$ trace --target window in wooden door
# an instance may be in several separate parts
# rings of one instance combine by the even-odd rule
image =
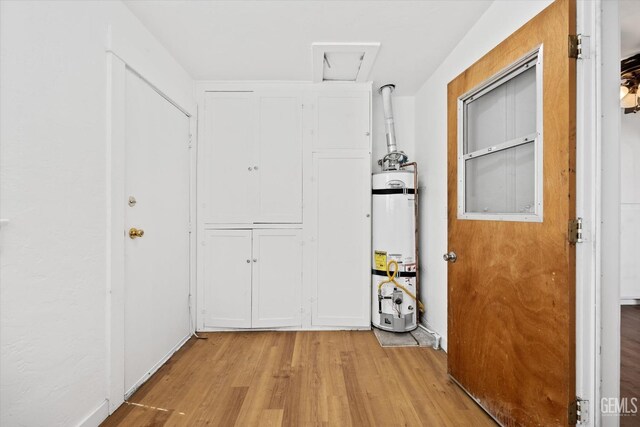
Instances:
[[[458,99],[458,179],[459,183],[458,200],[458,219],[542,222],[543,205],[542,190],[542,45],[538,49]]]

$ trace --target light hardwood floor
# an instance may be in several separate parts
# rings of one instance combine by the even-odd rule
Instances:
[[[371,331],[332,331],[328,332],[233,332],[204,334],[208,340],[191,340],[120,408],[104,422],[103,426],[281,426],[494,426],[493,421],[448,378],[446,371],[446,353],[427,348],[381,348]]]

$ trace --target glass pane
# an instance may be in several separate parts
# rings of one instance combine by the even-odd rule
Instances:
[[[535,213],[535,141],[465,161],[465,199],[466,213],[507,213],[530,214]]]
[[[527,70],[476,99],[466,103],[466,117],[465,154],[470,153],[500,143],[531,134],[536,132],[536,78],[535,65]]]

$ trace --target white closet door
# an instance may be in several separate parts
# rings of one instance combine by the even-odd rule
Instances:
[[[330,92],[321,92],[317,94],[315,104],[316,131],[313,145],[314,151],[329,149],[360,149],[370,151],[370,121],[369,92],[348,91]]]
[[[257,101],[258,105],[258,155],[256,176],[258,185],[258,207],[254,222],[261,223],[302,223],[302,102],[300,96],[296,93],[277,92],[271,93],[259,92]]]
[[[313,159],[312,234],[314,254],[312,272],[313,291],[312,324],[319,326],[341,326],[368,327],[370,323],[370,254],[371,238],[370,211],[371,205],[370,156],[368,152],[336,152],[315,153]]]
[[[251,230],[205,230],[203,299],[204,305],[203,328],[229,327],[242,328],[251,328]]]
[[[132,198],[125,211],[125,282],[124,305],[125,320],[124,373],[125,394],[132,392],[156,370],[190,334],[188,312],[189,278],[189,182],[190,178],[189,155],[189,118],[128,69],[126,73],[125,195]],[[130,228],[143,229],[144,235],[130,240],[128,233]]]
[[[204,161],[201,165],[204,169],[205,203],[203,220],[206,223],[251,224],[255,207],[257,192],[255,184],[256,180],[254,168],[255,164],[256,113],[254,93],[249,92],[207,92],[205,98],[205,126],[202,147]]]
[[[252,307],[253,311],[252,320],[252,327],[270,327],[301,326],[301,318],[302,258],[301,230],[293,229],[280,229],[276,230],[253,230],[253,256]]]

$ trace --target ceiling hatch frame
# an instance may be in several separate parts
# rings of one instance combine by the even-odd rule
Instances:
[[[312,44],[313,72],[313,82],[317,83],[326,82],[366,82],[375,61],[380,46],[380,42],[354,43],[316,42]],[[348,56],[346,55],[352,54],[357,59],[347,66],[348,69],[344,69],[337,71],[338,74],[345,75],[353,75],[353,78],[327,78],[325,75],[325,70],[332,67],[330,59],[331,54]],[[334,68],[341,65],[332,64]]]

